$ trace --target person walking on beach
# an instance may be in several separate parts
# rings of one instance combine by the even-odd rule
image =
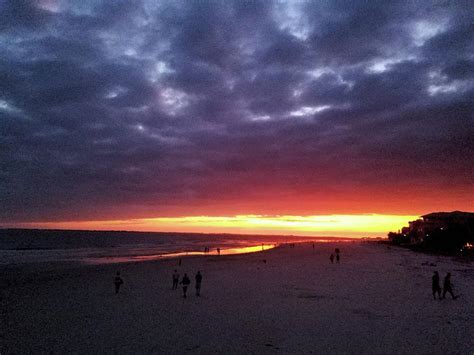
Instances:
[[[186,273],[185,273],[181,282],[183,289],[183,298],[186,298],[187,289],[190,283],[190,280]]]
[[[221,251],[220,249],[221,248],[217,248],[217,252],[219,256]]]
[[[437,271],[434,271],[434,273],[432,277],[432,287],[433,299],[436,299],[436,293],[438,293],[438,299],[441,299],[441,288],[439,283],[440,281],[439,275]]]
[[[334,263],[334,254],[331,254],[329,260],[330,258],[331,263]]]
[[[201,271],[198,271],[195,277],[196,284],[195,289],[196,287],[196,296],[200,296],[201,284],[202,280],[202,276],[200,272]]]
[[[174,269],[174,272],[172,276],[173,283],[172,290],[173,290],[177,289],[179,281],[179,274],[176,269],[175,271]]]
[[[451,296],[453,300],[457,298],[453,293],[451,281],[451,274],[448,272],[444,279],[443,289],[443,293],[442,298],[444,299],[446,295],[446,293],[450,293]]]
[[[339,263],[340,259],[340,252],[339,248],[335,248],[336,260],[337,263]]]
[[[115,288],[115,293],[118,294],[119,292],[120,286],[124,283],[121,277],[120,278],[120,273],[121,272],[117,271],[116,276],[114,280]]]

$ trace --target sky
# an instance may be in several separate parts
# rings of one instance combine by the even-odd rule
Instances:
[[[417,216],[434,211],[474,210],[474,14],[471,1],[153,1],[110,1],[0,0],[0,225],[105,229],[117,225],[140,230],[231,231],[287,233],[295,230],[294,218],[304,224],[304,233],[385,232]],[[361,222],[377,225],[379,218],[392,221],[375,229],[358,229]],[[321,228],[321,221],[339,221]],[[337,223],[353,225],[341,231]],[[222,218],[236,228],[221,225]]]

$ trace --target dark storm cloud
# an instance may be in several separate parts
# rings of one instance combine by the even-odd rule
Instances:
[[[177,1],[163,2],[143,1],[93,2],[39,1],[5,1],[0,4],[0,190],[1,220],[69,219],[114,217],[120,209],[123,216],[155,215],[188,205],[188,212],[201,203],[267,194],[278,199],[278,191],[307,194],[336,187],[355,192],[359,186],[383,186],[389,183],[416,186],[468,186],[472,185],[474,88],[474,20],[469,2],[359,2]]]

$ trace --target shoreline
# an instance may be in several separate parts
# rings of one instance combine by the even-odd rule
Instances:
[[[353,242],[359,239],[330,238],[322,237],[317,239],[302,240],[298,238],[294,240],[285,241],[279,240],[241,240],[237,239],[225,240],[220,244],[215,241],[200,240],[197,244],[187,243],[174,245],[165,243],[138,245],[130,244],[64,248],[47,248],[43,246],[28,247],[2,248],[0,243],[0,257],[4,259],[0,266],[20,266],[26,264],[36,264],[59,263],[100,264],[107,264],[144,261],[186,257],[191,255],[204,256],[236,254],[255,252],[269,249],[279,245],[301,243],[316,243]]]

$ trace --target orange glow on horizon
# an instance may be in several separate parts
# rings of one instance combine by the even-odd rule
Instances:
[[[371,214],[362,214],[358,215],[319,215],[303,216],[281,215],[270,216],[266,215],[205,216],[166,217],[120,220],[96,221],[39,222],[25,223],[6,226],[7,227],[28,228],[65,229],[94,230],[119,230],[157,232],[180,232],[213,233],[260,234],[318,236],[339,236],[349,237],[386,236],[389,231],[395,231],[406,225],[409,221],[419,218],[415,215],[393,215]]]

